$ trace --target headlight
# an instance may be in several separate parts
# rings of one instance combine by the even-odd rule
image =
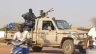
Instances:
[[[79,34],[78,37],[78,39],[84,39],[84,34]]]
[[[76,39],[78,39],[78,33],[71,33],[73,38]]]
[[[86,34],[84,33],[72,32],[70,32],[73,38],[79,40],[84,40],[85,37],[86,39]]]
[[[84,39],[84,34],[75,33],[71,35],[74,35],[75,39],[82,40]]]

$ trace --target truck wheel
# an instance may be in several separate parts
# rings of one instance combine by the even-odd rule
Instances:
[[[42,47],[36,46],[32,48],[34,52],[40,52],[42,49]]]
[[[62,47],[64,54],[74,54],[75,50],[75,48],[74,44],[72,40],[65,40],[63,43]]]

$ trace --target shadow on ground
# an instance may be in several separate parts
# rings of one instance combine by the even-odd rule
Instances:
[[[39,53],[37,54],[42,53],[40,54],[44,53],[53,54],[63,54],[63,52],[59,50],[43,50],[40,52],[33,52],[31,49],[30,53]],[[75,51],[75,54],[83,54],[78,51]]]
[[[31,49],[30,53],[44,53],[55,54],[63,54],[63,52],[62,51],[52,50],[43,50],[40,52],[33,52]]]

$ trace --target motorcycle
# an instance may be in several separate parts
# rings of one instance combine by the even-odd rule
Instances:
[[[13,46],[11,53],[12,54],[29,54],[29,50],[27,46],[28,45],[23,45],[24,42],[15,40],[12,40],[11,42]]]

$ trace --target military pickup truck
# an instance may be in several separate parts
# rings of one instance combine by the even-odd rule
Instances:
[[[48,15],[46,18],[46,14],[44,17],[38,18],[35,20],[35,27],[33,28],[32,29],[30,33],[32,37],[31,41],[32,39],[32,47],[33,51],[38,52],[40,52],[41,51],[43,47],[50,47],[61,48],[63,50],[64,54],[74,54],[75,50],[75,49],[79,49],[80,52],[85,52],[85,51],[82,47],[84,40],[86,37],[86,33],[88,32],[77,30],[73,30],[71,29],[71,25],[69,25],[69,24],[66,20],[62,20],[48,17]],[[13,31],[9,32],[6,30],[5,40],[7,40],[7,41],[12,39],[15,32],[16,31],[12,32]]]
[[[37,18],[35,21],[35,27],[34,28],[30,33],[32,37],[32,42],[33,40],[32,47],[33,51],[38,52],[40,52],[41,51],[43,47],[52,47],[61,48],[63,50],[64,54],[71,54],[75,52],[75,49],[79,49],[81,53],[82,52],[85,52],[85,49],[84,51],[82,47],[85,36],[86,38],[86,33],[88,32],[77,30],[71,30],[71,27],[68,22],[64,20],[60,20],[49,18],[43,17],[45,18]],[[7,36],[11,36],[14,35],[12,31],[12,34],[7,32]],[[8,38],[9,37],[5,38],[8,39]]]

